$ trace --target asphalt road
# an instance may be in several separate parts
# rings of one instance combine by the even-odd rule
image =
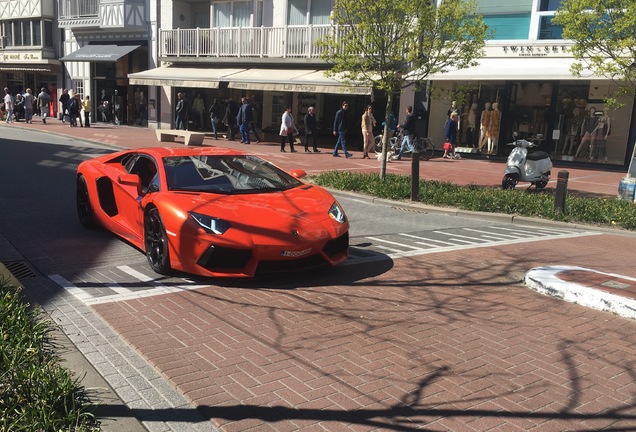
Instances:
[[[74,198],[74,169],[81,160],[109,151],[99,146],[65,138],[10,130],[0,140],[3,149],[0,194],[5,209],[0,214],[0,232],[25,260],[34,272],[26,286],[149,430],[331,430],[494,430],[632,430],[636,423],[634,371],[635,322],[531,292],[520,283],[525,272],[534,266],[567,263],[613,271],[611,262],[630,260],[616,251],[634,250],[634,237],[542,223],[514,223],[479,215],[455,215],[439,210],[406,207],[338,193],[351,222],[351,258],[345,265],[330,270],[254,280],[211,280],[179,275],[166,279],[150,272],[142,253],[103,230],[85,231],[76,220]]]

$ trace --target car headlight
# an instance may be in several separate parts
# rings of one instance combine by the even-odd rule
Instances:
[[[328,212],[329,216],[333,219],[341,223],[345,223],[346,221],[346,216],[343,210],[338,203],[339,202],[334,202]]]
[[[211,234],[218,234],[222,235],[231,227],[230,223],[224,220],[217,218],[194,212],[189,212],[189,215],[207,232]]]

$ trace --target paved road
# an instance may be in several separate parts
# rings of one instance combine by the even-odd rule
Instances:
[[[5,167],[0,188],[1,199],[14,205],[0,215],[0,231],[35,270],[26,286],[150,431],[207,430],[394,431],[631,430],[636,423],[634,366],[636,339],[636,322],[535,293],[521,283],[529,268],[545,265],[568,264],[635,276],[630,250],[635,246],[633,237],[587,229],[542,224],[534,227],[494,222],[484,217],[401,210],[358,198],[350,202],[354,256],[350,264],[331,270],[253,280],[200,280],[182,277],[158,278],[146,271],[143,254],[105,232],[83,230],[76,221],[72,191],[74,167],[84,156],[101,152],[98,147],[53,138],[48,144],[2,140],[4,155],[16,162]],[[87,301],[139,290],[151,295],[107,301]]]

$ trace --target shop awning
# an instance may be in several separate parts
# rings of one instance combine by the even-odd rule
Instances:
[[[128,76],[130,85],[165,86],[184,87],[218,88],[221,80],[228,81],[223,78],[231,76],[246,70],[237,68],[223,68],[219,69],[211,68],[192,68],[170,67],[160,67],[155,69],[129,74]]]
[[[77,61],[100,62],[114,62],[141,46],[142,45],[86,45],[60,59],[63,61]]]
[[[324,71],[296,69],[273,69],[251,68],[226,78],[229,82],[228,87],[233,88],[249,90],[260,90],[294,92],[313,93],[350,94],[371,94],[371,87],[363,86],[348,86],[336,79],[325,76]]]
[[[572,75],[570,69],[575,60],[571,58],[550,58],[523,57],[519,58],[485,58],[479,60],[479,65],[461,70],[451,70],[446,73],[428,75],[427,80],[489,81],[496,80],[552,80],[601,79],[589,71],[584,71],[580,78]]]

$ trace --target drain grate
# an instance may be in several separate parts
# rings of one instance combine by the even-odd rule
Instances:
[[[15,261],[13,262],[3,263],[7,269],[11,272],[16,279],[20,280],[24,278],[36,277],[35,273],[26,262],[22,261]]]

